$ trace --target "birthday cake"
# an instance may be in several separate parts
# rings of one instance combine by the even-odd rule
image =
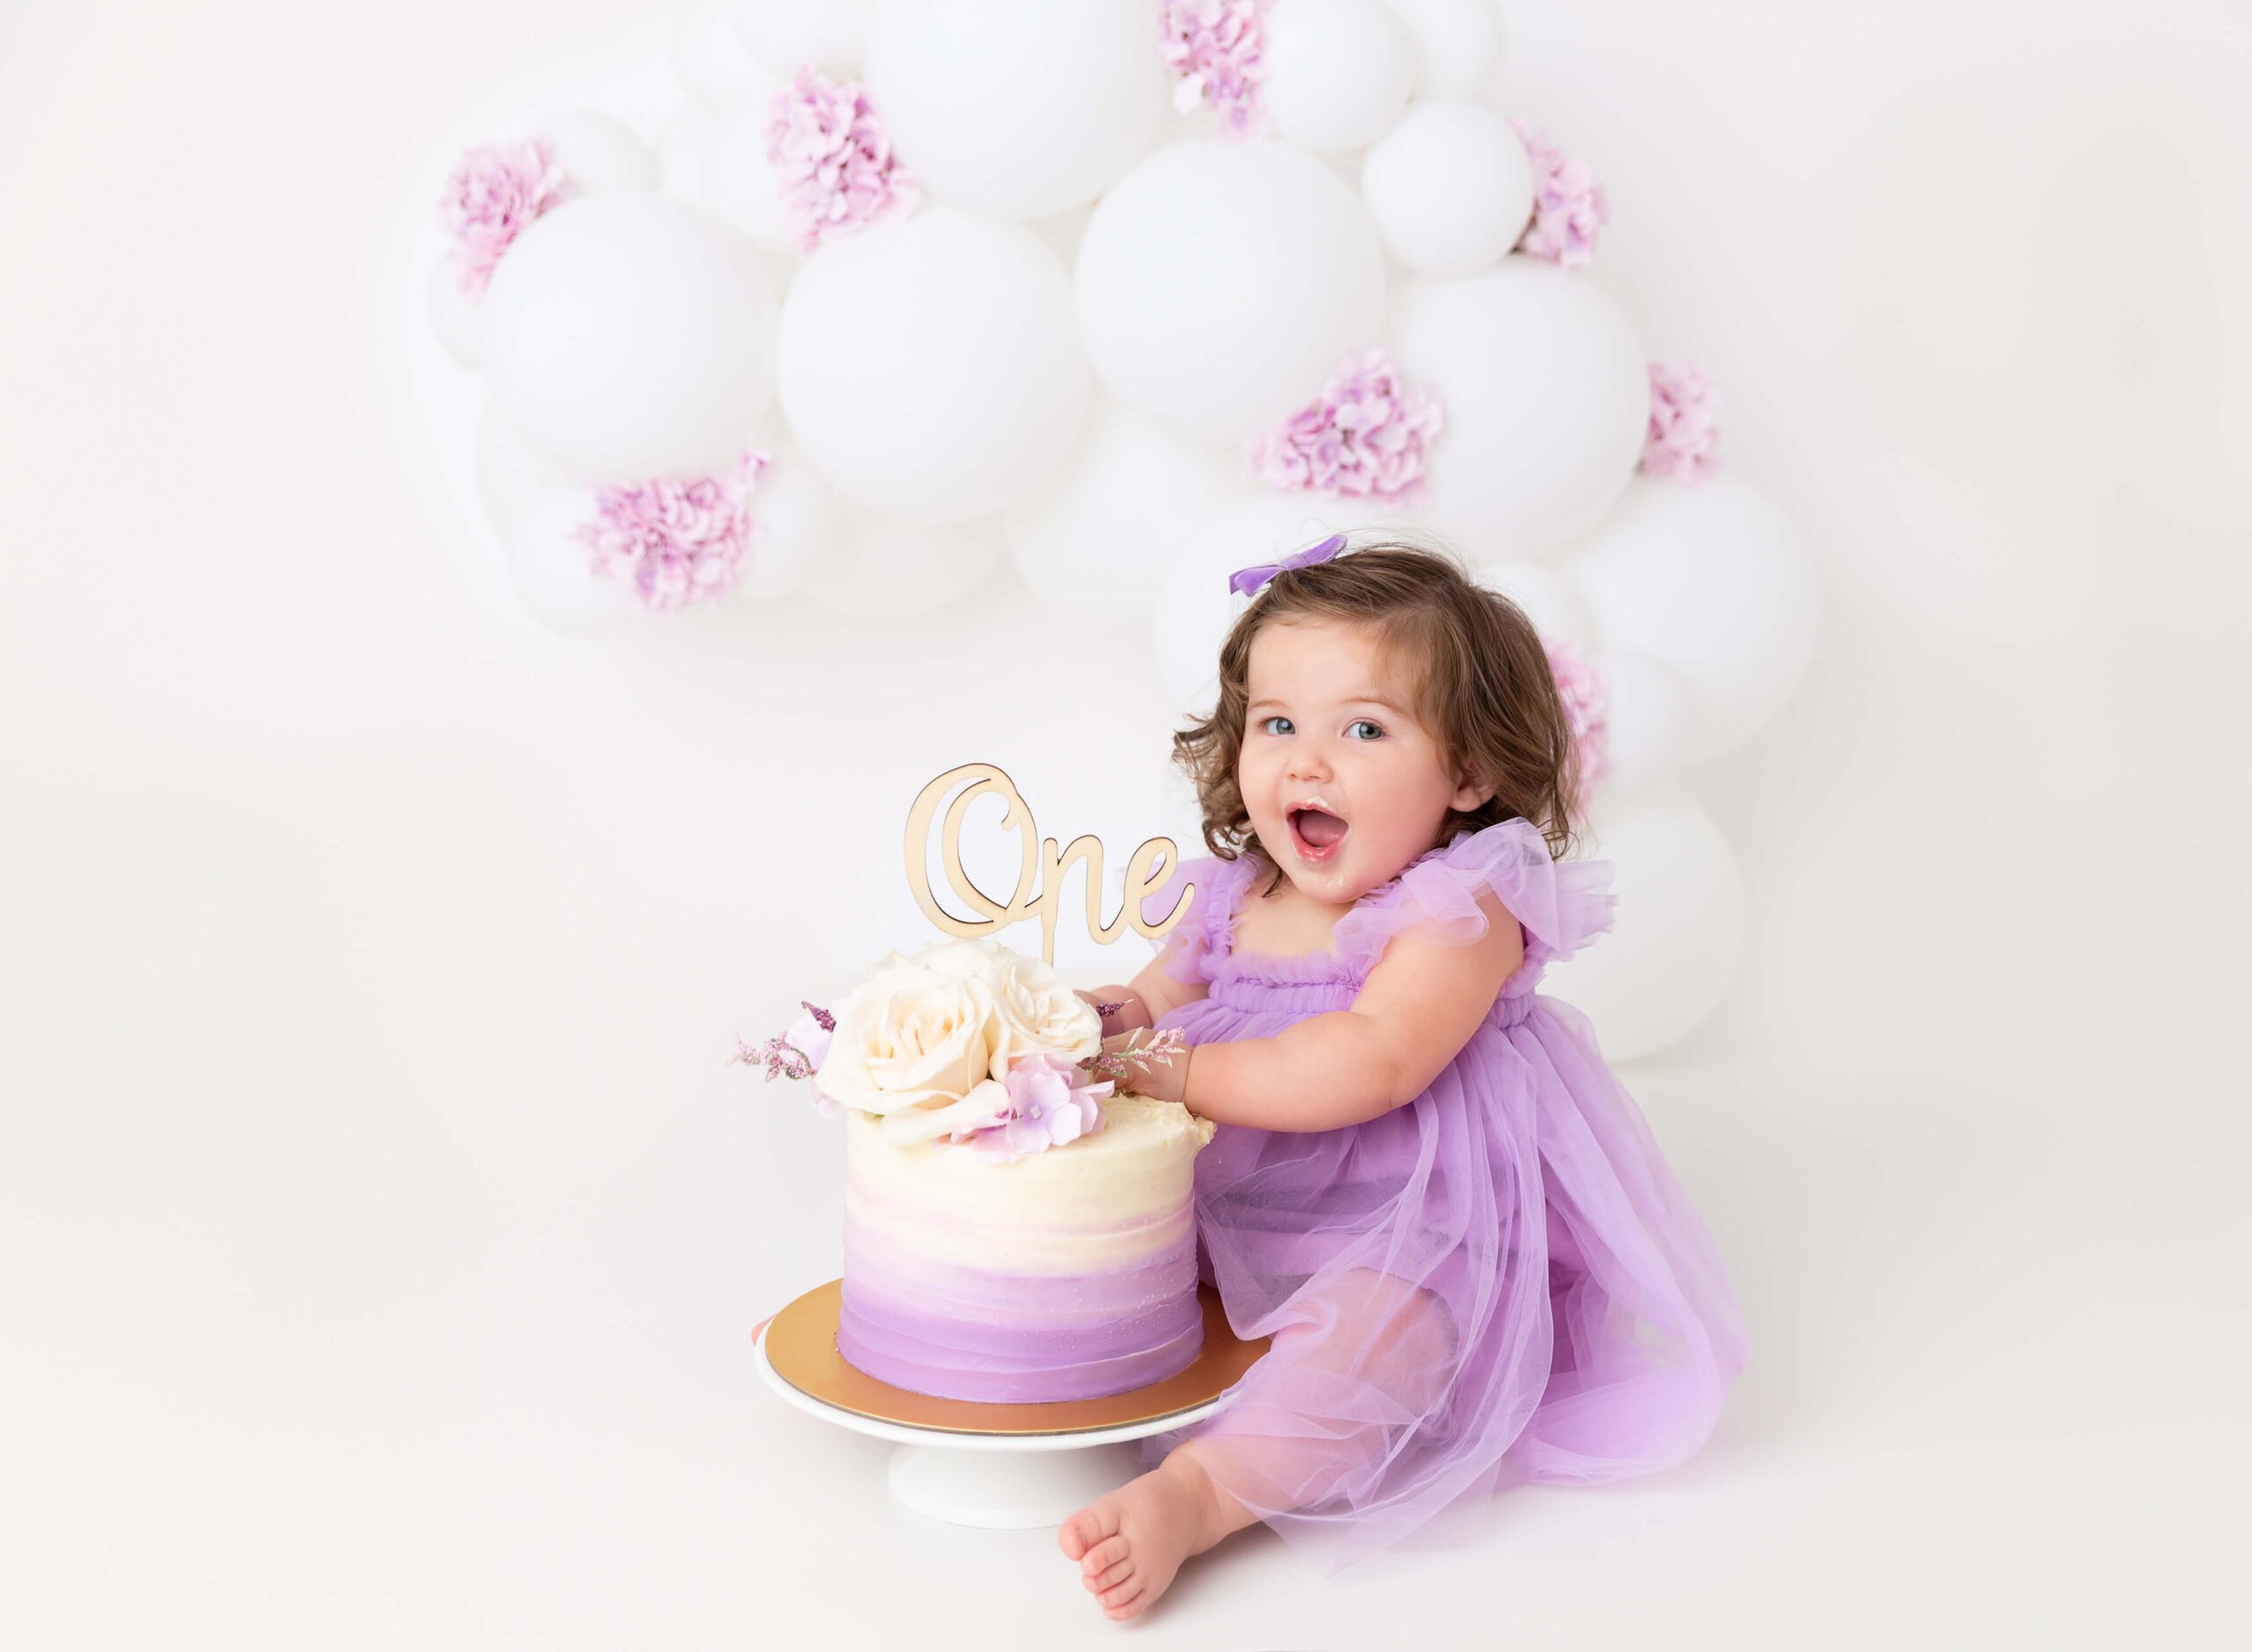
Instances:
[[[1098,1398],[1162,1380],[1191,1364],[1203,1346],[1191,1202],[1193,1159],[1215,1129],[1178,1104],[1122,1093],[1085,1064],[1101,1055],[1100,1018],[1042,961],[979,939],[941,942],[913,956],[894,952],[829,1012],[814,1008],[750,1059],[812,1080],[823,1109],[845,1112],[844,1270],[837,1351],[847,1363],[885,1383],[920,1394],[990,1402],[1038,1403]]]

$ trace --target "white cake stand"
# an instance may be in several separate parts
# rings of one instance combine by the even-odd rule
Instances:
[[[1221,1408],[1220,1398],[1177,1414],[1105,1429],[1049,1434],[982,1435],[915,1427],[861,1415],[820,1401],[793,1387],[772,1368],[762,1340],[757,1346],[758,1369],[770,1387],[796,1408],[836,1425],[897,1444],[887,1473],[890,1491],[901,1504],[925,1516],[958,1525],[1002,1530],[1057,1526],[1077,1510],[1135,1477],[1139,1463],[1130,1442],[1199,1420]]]

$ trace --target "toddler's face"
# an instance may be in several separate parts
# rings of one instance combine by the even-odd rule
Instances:
[[[1300,891],[1325,904],[1348,904],[1394,876],[1431,846],[1450,808],[1473,808],[1490,793],[1461,783],[1445,765],[1439,743],[1412,712],[1414,684],[1382,649],[1372,627],[1341,621],[1292,620],[1267,625],[1254,637],[1248,662],[1248,706],[1237,777],[1252,823],[1265,850]]]

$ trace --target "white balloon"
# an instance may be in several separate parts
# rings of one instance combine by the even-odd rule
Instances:
[[[1200,716],[1208,715],[1216,703],[1219,651],[1239,611],[1239,601],[1226,590],[1225,574],[1216,581],[1206,569],[1178,563],[1166,573],[1160,584],[1158,613],[1153,624],[1154,647],[1161,681],[1186,712]]]
[[[1127,405],[1183,421],[1211,440],[1236,444],[1312,396],[1347,352],[1375,344],[1382,319],[1384,264],[1372,219],[1356,194],[1329,166],[1286,143],[1248,143],[1212,139],[1181,141],[1153,152],[1100,200],[1081,239],[1075,279],[1078,321],[1097,371]]]
[[[707,4],[677,9],[669,42],[671,62],[692,97],[707,106],[721,105],[744,91],[773,81],[773,73],[753,57],[723,5]]]
[[[481,301],[461,289],[450,244],[431,266],[426,289],[426,311],[434,333],[444,351],[459,365],[474,370],[479,365],[482,311]]]
[[[1584,593],[1606,648],[1641,652],[1673,669],[1689,691],[1693,708],[1684,760],[1702,761],[1739,744],[1770,720],[1789,698],[1810,659],[1820,606],[1819,583],[1792,524],[1762,493],[1723,472],[1693,485],[1659,477],[1638,476],[1621,504],[1581,546],[1566,568]]]
[[[1416,75],[1415,46],[1399,18],[1377,0],[1281,0],[1267,20],[1261,95],[1264,110],[1280,135],[1312,150],[1331,151],[1359,148],[1376,140],[1401,115]]]
[[[1602,290],[1550,263],[1513,255],[1486,274],[1448,281],[1424,278],[1409,283],[1398,296],[1390,332],[1395,362],[1408,379],[1437,391],[1446,422],[1432,455],[1430,494],[1423,511],[1434,527],[1459,540],[1480,559],[1541,558],[1592,526],[1617,500],[1634,471],[1646,432],[1649,398],[1645,359],[1632,326]]]
[[[479,420],[475,440],[474,465],[478,492],[490,524],[505,539],[526,508],[537,500],[567,494],[574,508],[591,518],[592,499],[586,486],[516,438],[489,398]]]
[[[1069,284],[1054,255],[1035,231],[935,207],[868,227],[808,258],[793,286],[781,318],[779,347],[780,401],[793,435],[841,493],[874,509],[918,521],[952,522],[987,515],[1019,501],[1048,478],[1072,448],[1093,386],[1073,322]]]
[[[832,77],[853,72],[861,62],[868,23],[869,0],[730,0],[727,9],[736,33],[755,58],[779,74],[793,77],[799,65],[808,62]]]
[[[666,194],[692,204],[704,204],[703,180],[703,148],[710,132],[711,118],[706,109],[692,102],[678,109],[660,132],[656,150],[661,190]]]
[[[1480,583],[1515,601],[1543,637],[1583,646],[1591,636],[1591,624],[1578,589],[1557,570],[1542,564],[1503,561],[1484,564],[1473,570]]]
[[[1385,0],[1402,21],[1415,44],[1418,71],[1416,92],[1423,98],[1464,97],[1481,91],[1501,69],[1504,45],[1504,23],[1495,0]]]
[[[483,348],[494,398],[517,435],[559,464],[587,479],[618,479],[715,471],[732,462],[773,392],[773,343],[778,305],[751,247],[710,216],[654,192],[624,190],[567,201],[528,226],[500,263],[486,298]]]
[[[921,614],[945,605],[969,591],[998,563],[1005,548],[997,523],[989,522],[938,528],[862,514],[842,530],[836,546],[808,572],[800,588],[820,607],[862,618],[886,619]]]
[[[835,528],[837,504],[821,474],[798,449],[786,442],[762,443],[771,461],[750,497],[750,515],[762,529],[735,581],[735,596],[757,603],[788,595],[801,588],[829,545]]]
[[[1228,459],[1215,450],[1185,440],[1168,425],[1100,397],[1086,437],[1053,481],[1004,517],[1003,524],[1015,567],[1037,596],[1063,615],[1107,625],[1143,625],[1156,612],[1159,588],[1183,533],[1216,513],[1229,496],[1232,479]]]
[[[796,250],[774,168],[765,155],[770,97],[778,82],[763,86],[752,86],[720,106],[711,121],[703,148],[702,198],[713,211],[764,248],[781,252]]]
[[[1014,219],[1044,216],[1091,200],[1122,175],[1153,142],[1168,107],[1169,85],[1148,0],[876,0],[868,21],[865,81],[893,143],[916,178],[937,197],[989,216]]]
[[[595,573],[589,550],[576,538],[574,530],[593,522],[594,508],[587,498],[552,494],[532,501],[519,513],[508,537],[510,573],[519,596],[535,619],[566,636],[591,637],[615,634],[630,627],[639,616],[639,605],[627,581]]]
[[[1726,997],[1739,967],[1745,934],[1744,895],[1737,861],[1720,830],[1706,811],[1679,789],[1667,786],[1625,798],[1597,817],[1597,854],[1612,863],[1618,903],[1613,929],[1568,962],[1551,966],[1542,986],[1590,1017],[1605,1056],[1618,1062],[1646,1056],[1679,1041],[1702,1023]]]
[[[1590,662],[1605,681],[1608,703],[1605,716],[1606,747],[1611,770],[1601,788],[1623,793],[1646,787],[1668,778],[1678,768],[1691,716],[1688,693],[1672,669],[1639,651],[1613,651],[1596,654]]]
[[[1427,275],[1465,276],[1486,270],[1507,254],[1520,238],[1532,216],[1533,192],[1531,167],[1523,143],[1499,113],[1480,104],[1457,100],[1418,103],[1369,150],[1362,172],[1362,189],[1390,252],[1403,264]]]
[[[545,138],[553,147],[557,164],[581,194],[656,189],[659,180],[656,159],[649,146],[623,121],[602,111],[581,110],[553,113],[541,119],[528,129],[530,136]]]

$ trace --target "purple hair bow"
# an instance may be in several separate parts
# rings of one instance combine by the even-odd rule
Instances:
[[[1229,585],[1230,591],[1251,596],[1279,573],[1301,568],[1328,560],[1344,548],[1347,537],[1342,533],[1336,533],[1317,544],[1292,553],[1277,563],[1253,566],[1239,570],[1231,576]]]

